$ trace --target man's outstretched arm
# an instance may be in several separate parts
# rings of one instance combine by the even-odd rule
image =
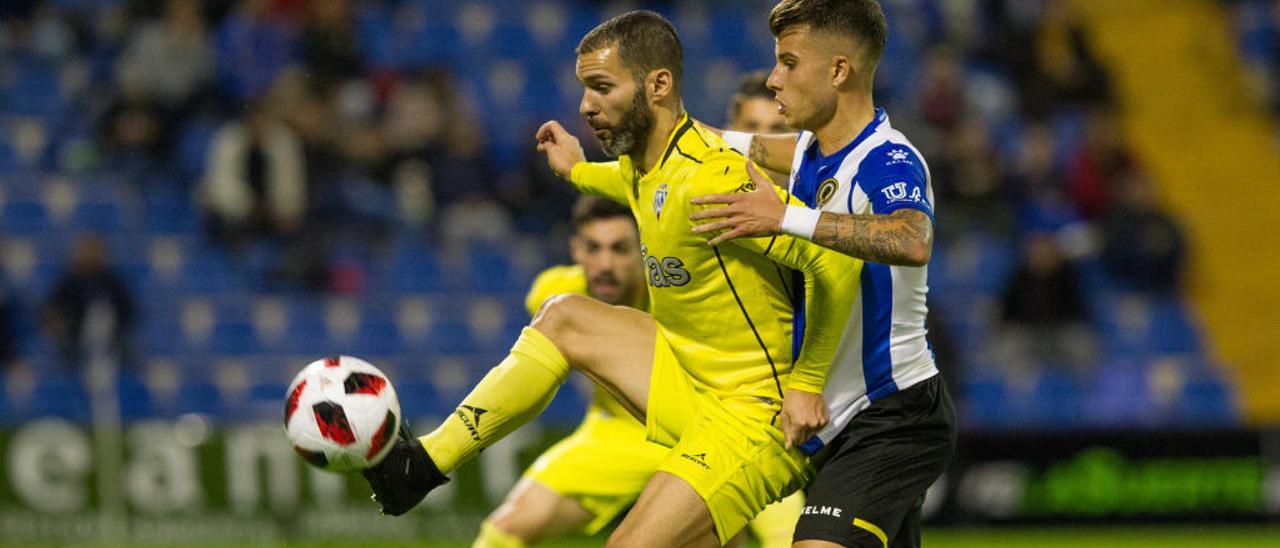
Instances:
[[[932,219],[923,210],[906,208],[893,211],[887,214],[856,215],[822,212],[795,205],[787,206],[775,193],[762,191],[760,186],[768,180],[751,165],[747,170],[758,186],[755,192],[710,195],[693,198],[693,204],[719,206],[696,212],[691,216],[696,220],[717,219],[712,222],[694,227],[695,232],[703,233],[727,230],[709,242],[714,245],[734,238],[764,236],[786,233],[808,239],[817,244],[863,260],[898,266],[923,266],[930,260],[933,236]]]
[[[706,125],[699,122],[700,126],[721,136],[731,148],[744,155],[763,168],[772,172],[783,174],[787,174],[791,172],[793,156],[799,133],[759,134],[724,130]]]

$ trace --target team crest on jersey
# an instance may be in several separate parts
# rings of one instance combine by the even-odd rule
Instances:
[[[816,202],[818,210],[825,207],[835,195],[839,185],[838,181],[834,178],[828,178],[822,182],[818,188],[816,195]]]
[[[653,208],[655,213],[655,217],[660,217],[668,192],[668,185],[664,183],[657,188],[654,195]]]

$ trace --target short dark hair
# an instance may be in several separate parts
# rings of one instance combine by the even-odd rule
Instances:
[[[624,217],[634,222],[634,217],[629,207],[605,198],[597,196],[583,196],[574,205],[571,216],[571,225],[576,232],[590,222],[618,217]]]
[[[883,53],[887,38],[887,21],[877,0],[782,0],[770,11],[769,24],[772,34],[776,37],[792,26],[806,25],[815,31],[836,33],[852,37],[861,42],[867,49],[865,59],[873,65],[877,63]]]
[[[613,17],[597,26],[582,38],[575,50],[577,55],[593,52],[615,43],[619,45],[620,60],[630,71],[639,84],[649,72],[663,68],[671,71],[675,92],[679,93],[681,88],[683,61],[681,43],[673,25],[659,14],[646,10],[636,10]]]
[[[731,99],[729,114],[729,120],[736,119],[740,113],[743,104],[748,100],[754,98],[775,99],[775,93],[767,87],[768,71],[762,69],[747,73],[743,78],[736,92]]]

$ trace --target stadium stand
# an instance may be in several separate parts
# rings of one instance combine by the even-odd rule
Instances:
[[[218,62],[215,71],[181,104],[100,124],[125,92],[114,75],[124,38],[147,21],[164,21],[165,4],[117,0],[45,2],[45,9],[0,19],[0,233],[6,279],[17,290],[23,314],[19,359],[6,365],[0,417],[9,422],[49,414],[87,421],[89,409],[84,389],[74,373],[60,369],[37,315],[74,235],[93,231],[107,237],[115,256],[114,266],[140,299],[136,363],[127,364],[119,384],[126,419],[201,411],[228,420],[247,412],[275,418],[289,375],[307,361],[332,352],[362,356],[392,372],[410,416],[438,415],[505,350],[526,317],[521,301],[532,277],[541,267],[564,259],[562,221],[548,230],[522,234],[484,228],[509,225],[538,194],[528,167],[535,124],[553,116],[576,126],[579,85],[571,78],[572,49],[577,37],[610,12],[599,4],[580,0],[354,2],[349,25],[325,26],[336,15],[308,12],[303,2],[239,2],[201,12],[202,45]],[[1178,292],[1155,296],[1118,287],[1112,274],[1099,265],[1085,215],[1061,177],[1022,188],[1013,184],[1026,133],[1044,126],[1053,136],[1051,165],[1060,173],[1088,149],[1091,112],[1105,107],[1069,78],[1044,65],[1066,55],[1089,70],[1099,70],[1069,15],[1040,14],[1039,18],[1009,13],[1012,2],[985,2],[961,15],[945,11],[939,0],[884,1],[892,28],[877,94],[895,122],[921,138],[926,158],[935,159],[939,238],[930,271],[934,305],[960,348],[955,370],[966,428],[1232,424],[1238,419],[1232,382],[1207,348],[1195,309]],[[303,93],[305,101],[286,101],[280,113],[296,127],[307,153],[309,194],[315,204],[330,187],[346,180],[328,174],[353,171],[395,192],[393,146],[380,140],[381,117],[393,92],[411,78],[429,72],[450,82],[430,88],[418,133],[404,155],[425,161],[439,175],[431,178],[434,212],[426,227],[399,223],[388,236],[343,233],[341,212],[306,221],[302,236],[322,243],[295,258],[289,241],[255,241],[243,247],[224,247],[208,239],[197,205],[211,140],[221,122],[238,116],[244,101],[269,94]],[[1038,363],[1028,378],[1011,377],[990,361],[998,304],[1027,234],[1048,229],[1071,253],[1089,304],[1088,323],[1102,345],[1095,367],[1079,371]],[[761,16],[767,3],[673,2],[669,14],[686,38],[690,111],[712,123],[722,123],[728,85],[741,70],[770,66],[772,40]],[[148,156],[138,149],[108,144],[105,136],[163,127],[167,150]],[[472,238],[454,238],[441,224],[447,210],[496,212],[505,224],[479,219]],[[585,393],[567,389],[548,420],[576,420]],[[328,48],[354,53],[350,74],[322,64],[342,55],[316,49],[315,33],[329,33]],[[310,71],[341,76],[288,89],[300,62]],[[986,223],[951,203],[973,200],[984,205],[976,215],[1006,215],[1010,223]],[[954,94],[931,94],[940,71],[951,71]],[[982,35],[959,34],[953,17],[974,17]],[[477,156],[493,177],[463,178]],[[122,16],[123,28],[107,28],[107,14]],[[1049,89],[1053,97],[1027,97],[1026,89]]]

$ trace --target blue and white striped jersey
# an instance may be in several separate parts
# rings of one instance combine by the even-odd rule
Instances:
[[[938,373],[926,336],[927,267],[891,266],[867,261],[862,269],[859,300],[849,319],[828,375],[824,395],[831,413],[831,423],[801,448],[810,453],[829,442],[859,413],[876,400],[927,379]],[[847,146],[830,156],[823,156],[812,133],[803,131],[798,137],[789,185],[790,191],[810,207],[839,214],[886,214],[905,208],[921,210],[933,218],[934,205],[928,168],[921,154],[902,133],[892,128],[884,109],[877,109],[874,120]],[[803,316],[797,316],[796,332],[803,330]]]

